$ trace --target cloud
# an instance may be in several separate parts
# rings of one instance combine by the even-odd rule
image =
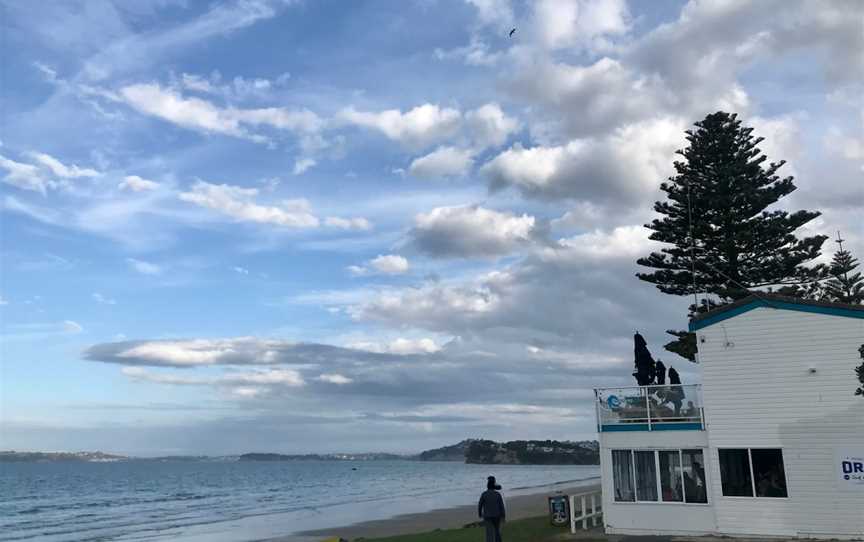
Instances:
[[[309,169],[317,164],[316,160],[309,158],[303,158],[296,161],[293,170],[293,175],[300,175],[304,173]]]
[[[101,304],[112,305],[116,305],[116,300],[108,298],[97,292],[92,294],[91,296],[97,303]]]
[[[198,180],[188,192],[183,192],[178,196],[181,200],[213,210],[230,217],[240,222],[249,222],[295,228],[311,228],[319,226],[319,220],[311,214],[309,202],[304,199],[283,200],[279,206],[266,206],[255,203],[252,199],[260,192],[254,188],[244,188],[225,184],[217,185]]]
[[[245,268],[237,266],[235,266],[231,268],[232,270],[239,274],[245,275],[249,275],[249,270]]]
[[[139,367],[123,367],[122,373],[134,379],[162,384],[175,385],[210,386],[227,386],[234,387],[234,392],[241,396],[251,396],[260,395],[260,390],[254,386],[271,386],[295,388],[304,386],[306,382],[298,371],[285,368],[261,370],[245,372],[230,372],[214,377],[205,377],[160,373],[155,373]]]
[[[478,18],[481,24],[493,26],[500,30],[509,30],[513,24],[514,18],[514,13],[510,0],[466,0],[467,3],[471,5],[476,9]]]
[[[558,49],[590,46],[594,42],[606,36],[625,34],[630,28],[630,16],[625,0],[539,0],[534,3],[530,31],[534,33],[542,45],[549,49]]]
[[[70,320],[64,320],[62,323],[62,328],[63,332],[71,334],[76,334],[81,333],[84,329],[80,324],[74,321]]]
[[[261,126],[298,132],[314,132],[323,128],[323,121],[313,112],[306,110],[293,111],[281,108],[242,109],[232,108],[221,108],[206,100],[196,97],[185,97],[171,88],[164,88],[156,83],[127,85],[119,90],[117,98],[142,113],[157,117],[182,127],[206,133],[214,133],[249,139],[259,143],[268,141],[267,137],[250,132],[249,128]]]
[[[605,137],[576,139],[562,145],[524,148],[517,144],[504,151],[482,166],[480,171],[493,188],[516,186],[526,196],[547,199],[571,198],[599,203],[618,203],[635,204],[656,191],[659,180],[671,174],[674,151],[684,146],[684,121],[670,118],[638,123],[622,128]]]
[[[397,275],[406,273],[410,270],[410,265],[407,259],[401,256],[389,254],[391,255],[380,255],[366,262],[365,266],[349,266],[349,270],[352,274],[360,276],[374,274]]]
[[[83,355],[85,359],[132,366],[190,367],[220,365],[314,365],[323,359],[334,365],[347,364],[376,359],[371,354],[334,346],[311,343],[298,343],[289,341],[251,337],[235,337],[237,338],[170,340],[127,341],[97,344],[87,349]]]
[[[152,263],[132,258],[127,258],[126,261],[132,268],[139,273],[146,275],[158,275],[162,273],[162,267]]]
[[[423,178],[431,178],[466,175],[473,162],[473,151],[451,147],[440,147],[429,154],[414,160],[409,167],[409,171],[413,176]]]
[[[8,172],[2,179],[4,183],[26,190],[37,191],[44,195],[48,186],[48,180],[42,176],[39,168],[36,166],[15,161],[0,155],[0,166]]]
[[[372,229],[373,227],[372,223],[367,219],[362,217],[346,218],[330,216],[325,218],[324,222],[326,226],[347,230],[354,230],[367,231]]]
[[[29,155],[51,171],[56,177],[67,178],[96,177],[100,175],[99,171],[89,168],[81,168],[75,165],[67,166],[55,158],[45,153],[35,152],[30,152]]]
[[[136,175],[127,175],[118,185],[118,189],[123,190],[128,190],[134,192],[139,192],[152,191],[158,189],[160,185],[156,182],[142,178]]]
[[[259,98],[268,97],[272,91],[280,87],[284,87],[290,78],[290,74],[286,72],[273,79],[262,78],[258,77],[247,79],[241,76],[236,76],[232,79],[223,82],[222,74],[218,71],[214,71],[208,76],[187,73],[183,73],[180,78],[180,84],[186,89],[190,91],[216,95],[231,100],[243,100],[251,98]]]
[[[342,121],[351,124],[376,130],[380,132],[390,139],[398,142],[410,148],[422,148],[451,137],[458,132],[461,120],[461,114],[458,110],[450,108],[442,108],[437,105],[426,103],[403,113],[397,109],[386,110],[379,112],[363,112],[351,107],[342,110],[337,117]]]
[[[349,343],[346,346],[350,348],[372,352],[380,353],[403,354],[430,354],[441,351],[442,347],[430,338],[422,338],[414,339],[401,337],[388,342],[362,341]]]
[[[505,143],[508,137],[520,128],[520,123],[515,119],[506,115],[497,103],[489,103],[465,114],[465,122],[472,140],[480,147],[496,147]]]
[[[485,258],[505,255],[528,243],[538,235],[535,218],[526,214],[520,216],[505,212],[500,212],[477,206],[457,206],[455,207],[438,207],[427,213],[421,213],[415,217],[415,224],[409,235],[413,244],[418,250],[436,257],[450,257]]]
[[[344,376],[344,375],[334,373],[330,374],[327,373],[319,375],[318,380],[332,384],[339,385],[344,385],[352,383],[353,379]]]
[[[0,296],[0,306],[7,305],[10,303],[1,295]]]

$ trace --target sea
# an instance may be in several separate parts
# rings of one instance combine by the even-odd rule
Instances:
[[[455,462],[385,461],[171,461],[0,463],[0,541],[42,541],[47,542],[118,541],[250,542],[418,512],[475,503],[488,475],[494,475],[503,486],[504,495],[528,494],[593,483],[599,479],[599,466],[476,465]]]

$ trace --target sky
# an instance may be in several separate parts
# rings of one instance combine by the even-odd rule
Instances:
[[[269,0],[0,1],[0,229],[0,450],[92,450],[141,455],[391,451],[414,452],[467,439],[595,439],[593,387],[631,385],[633,331],[645,334],[653,354],[680,371],[685,382],[699,382],[699,367],[663,350],[666,329],[684,329],[688,299],[667,296],[635,278],[637,258],[659,248],[645,227],[691,124],[718,110],[734,112],[764,140],[760,147],[799,187],[776,207],[822,211],[800,234],[842,235],[852,252],[864,256],[864,83],[864,3],[853,1],[740,0],[627,2],[623,0],[423,0],[403,1]],[[821,261],[827,261],[837,246],[828,241]]]

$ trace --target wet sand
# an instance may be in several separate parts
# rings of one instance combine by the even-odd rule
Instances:
[[[474,522],[478,521],[476,505],[464,505],[421,513],[400,515],[390,519],[364,522],[348,526],[306,532],[291,536],[272,539],[268,542],[303,542],[321,540],[335,536],[350,540],[358,538],[373,538],[425,532],[440,529],[458,528]],[[514,520],[540,516],[548,514],[547,497],[559,493],[571,495],[600,489],[598,484],[590,484],[564,488],[556,487],[542,492],[524,495],[509,496],[504,492],[508,519]]]

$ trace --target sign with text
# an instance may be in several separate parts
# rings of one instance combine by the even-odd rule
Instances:
[[[864,449],[857,449],[845,448],[843,449],[837,449],[836,460],[836,467],[839,478],[839,484],[842,489],[854,489],[864,491]]]

